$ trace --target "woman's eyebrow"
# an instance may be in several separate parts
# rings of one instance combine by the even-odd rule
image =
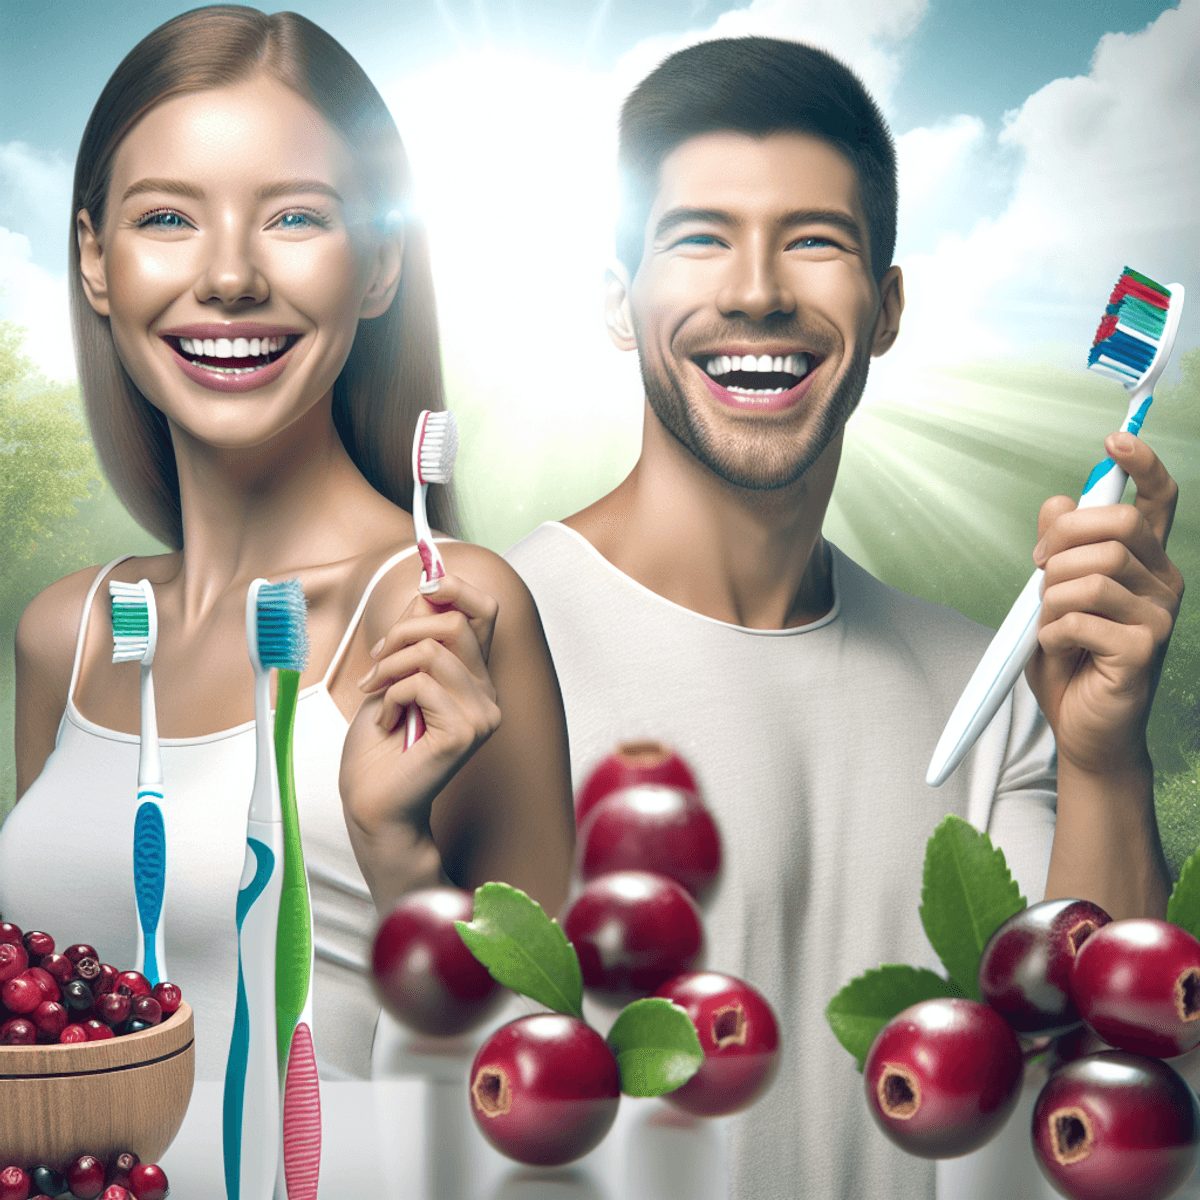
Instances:
[[[274,199],[282,196],[305,193],[323,195],[340,204],[344,203],[342,196],[329,184],[319,180],[301,179],[289,179],[267,184],[257,190],[255,199],[262,200]],[[141,194],[154,193],[164,193],[198,201],[204,200],[205,194],[203,189],[192,183],[164,178],[149,177],[137,181],[128,188],[122,197],[124,201]]]

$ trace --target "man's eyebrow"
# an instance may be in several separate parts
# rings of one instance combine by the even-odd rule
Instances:
[[[782,222],[787,227],[815,224],[831,225],[857,240],[862,240],[863,232],[861,224],[851,214],[839,209],[805,209],[789,213]]]
[[[319,180],[299,179],[288,179],[265,185],[256,191],[256,198],[261,201],[296,194],[321,194],[340,204],[344,203],[342,197],[332,186]],[[139,195],[150,193],[163,193],[203,202],[205,195],[203,189],[191,183],[165,178],[148,177],[137,181],[128,188],[122,197],[123,201]]]
[[[680,207],[666,211],[657,223],[654,236],[656,241],[663,239],[681,225],[696,223],[714,224],[727,227],[736,225],[740,222],[731,214],[722,210],[686,207]],[[802,225],[817,224],[831,225],[857,240],[862,241],[863,233],[860,223],[850,214],[841,209],[803,209],[788,213],[782,220],[781,224],[789,228]]]
[[[704,223],[728,226],[737,223],[732,215],[720,210],[686,207],[676,207],[665,212],[656,225],[654,235],[656,241],[662,239],[679,226],[692,223]]]

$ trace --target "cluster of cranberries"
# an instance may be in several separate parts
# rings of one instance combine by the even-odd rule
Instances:
[[[57,954],[54,938],[42,931],[23,931],[11,922],[0,922],[0,1045],[18,1046],[39,1043],[76,1043],[104,1039],[154,1026],[177,1010],[182,999],[179,987],[165,981],[154,986],[138,971],[121,972],[101,960],[94,947],[80,942]],[[0,1185],[0,1200],[10,1199]]]
[[[167,1177],[158,1164],[142,1164],[136,1154],[125,1152],[115,1157],[107,1167],[101,1159],[92,1155],[82,1155],[60,1171],[42,1164],[29,1170],[13,1165],[0,1170],[0,1200],[28,1200],[39,1197],[61,1198],[67,1200],[165,1200],[169,1193]]]
[[[1113,921],[1095,905],[1080,900],[1055,900],[1029,907],[1003,923],[984,948],[977,979],[984,1004],[962,998],[929,1000],[910,1007],[884,1026],[872,1044],[863,1069],[868,1103],[881,1129],[906,1151],[931,1158],[961,1155],[981,1146],[999,1131],[1016,1105],[1025,1062],[1018,1034],[1040,1049],[1054,1039],[1051,1072],[1034,1108],[1032,1132],[1035,1157],[1050,1183],[1072,1200],[1160,1200],[1174,1193],[1192,1173],[1200,1146],[1200,1107],[1191,1088],[1163,1059],[1180,1056],[1200,1045],[1200,941],[1173,923],[1146,919]],[[1088,1033],[1107,1045],[1101,1052],[1085,1053]]]

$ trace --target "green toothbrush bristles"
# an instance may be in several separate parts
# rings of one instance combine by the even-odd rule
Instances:
[[[281,668],[302,672],[307,664],[309,652],[305,596],[298,580],[288,580],[277,584],[264,584],[259,590],[257,597],[257,621],[258,655],[264,668]]]
[[[110,581],[109,587],[111,600],[112,623],[114,643],[113,663],[142,659],[148,649],[150,636],[150,623],[147,598],[139,585]]]

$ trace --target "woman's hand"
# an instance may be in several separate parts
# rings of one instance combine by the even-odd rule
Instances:
[[[415,842],[430,841],[429,815],[434,799],[467,760],[499,727],[501,714],[487,664],[498,612],[497,601],[453,575],[446,575],[437,593],[416,597],[371,652],[375,664],[359,684],[366,696],[348,731],[342,756],[340,787],[352,842],[406,847],[410,855]],[[405,751],[406,710],[416,703],[425,721],[425,733]]]

